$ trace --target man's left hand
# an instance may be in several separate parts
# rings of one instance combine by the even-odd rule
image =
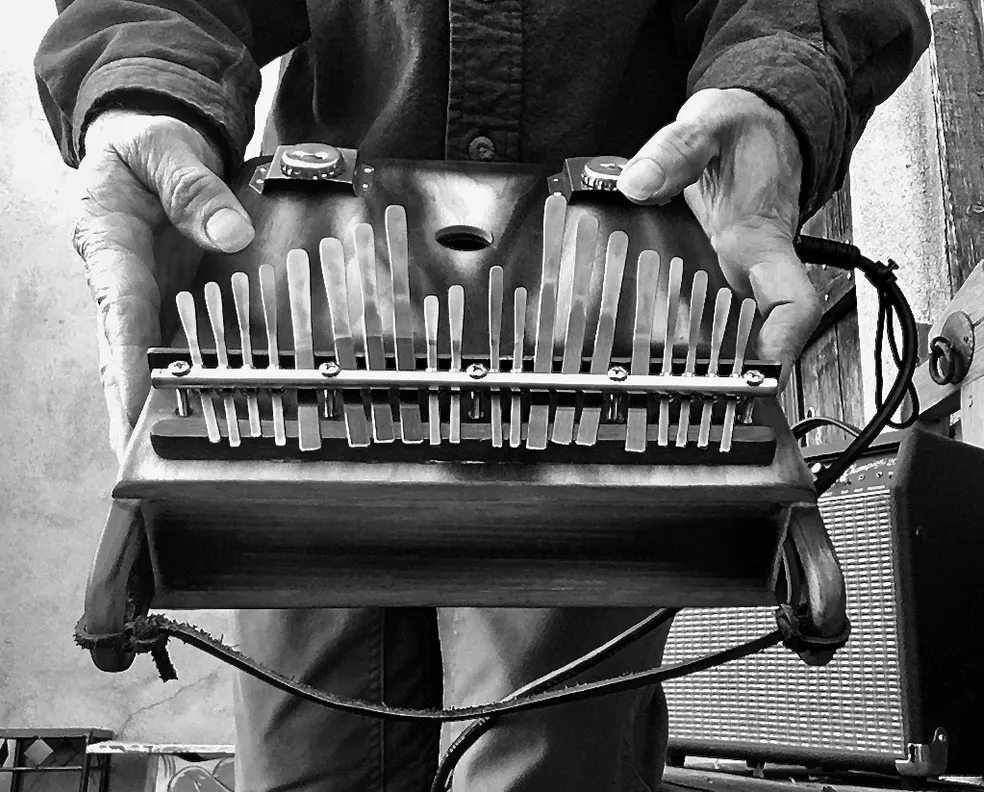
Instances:
[[[753,93],[738,89],[697,91],[682,107],[675,121],[656,133],[629,162],[618,181],[618,188],[635,203],[662,204],[683,191],[685,199],[708,236],[730,285],[739,293],[753,295],[765,320],[758,339],[757,352],[760,357],[782,361],[785,382],[792,366],[820,319],[820,302],[804,266],[794,252],[793,242],[798,223],[802,162],[798,141],[785,116]]]

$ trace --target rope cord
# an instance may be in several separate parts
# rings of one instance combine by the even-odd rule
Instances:
[[[782,641],[783,633],[777,630],[732,648],[696,659],[598,681],[584,683],[558,691],[546,692],[487,704],[445,709],[419,709],[398,707],[330,694],[270,669],[243,655],[197,627],[173,621],[160,615],[152,614],[134,619],[121,634],[109,635],[90,635],[81,623],[76,628],[76,642],[85,649],[114,646],[125,651],[144,652],[162,649],[168,638],[174,638],[226,663],[236,669],[283,691],[315,704],[337,710],[370,717],[416,722],[462,721],[527,711],[579,701],[599,695],[608,695],[689,675],[759,652]],[[642,636],[635,633],[640,624],[629,630],[632,640]],[[664,610],[644,620],[661,618]],[[657,625],[650,623],[647,629],[652,629]]]

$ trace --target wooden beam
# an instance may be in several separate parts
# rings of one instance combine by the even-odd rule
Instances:
[[[813,415],[827,416],[857,424],[863,423],[863,394],[860,359],[860,345],[853,273],[835,268],[810,265],[808,269],[811,280],[824,302],[824,315],[820,325],[801,356],[787,391],[796,390],[795,395],[789,394],[782,404],[791,422]],[[848,182],[804,227],[803,233],[851,243],[853,234],[850,187]],[[822,428],[811,433],[805,441],[810,445],[846,440],[842,431],[832,428]]]
[[[927,0],[927,9],[932,20],[933,40],[929,53],[941,165],[948,268],[952,294],[962,285],[977,262],[984,258],[984,52],[981,41],[981,0]]]

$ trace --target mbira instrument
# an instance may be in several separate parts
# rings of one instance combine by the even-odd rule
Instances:
[[[758,320],[752,300],[736,300],[702,231],[681,200],[658,208],[632,205],[613,190],[624,159],[568,159],[562,170],[520,165],[361,159],[356,151],[308,144],[278,149],[274,157],[249,164],[234,189],[255,223],[256,240],[240,254],[206,257],[190,290],[176,295],[181,328],[170,347],[150,350],[153,388],[132,438],[113,494],[116,500],[90,579],[85,620],[90,632],[117,630],[128,613],[154,605],[173,608],[272,608],[397,605],[561,606],[566,605],[751,605],[794,600],[815,635],[841,635],[845,626],[841,577],[820,520],[811,478],[777,403],[779,365],[754,358]]]

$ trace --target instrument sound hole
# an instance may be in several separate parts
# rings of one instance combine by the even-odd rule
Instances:
[[[442,245],[450,249],[460,251],[474,251],[481,250],[492,244],[493,236],[490,232],[476,226],[464,225],[453,225],[438,230],[435,234],[435,239]]]

